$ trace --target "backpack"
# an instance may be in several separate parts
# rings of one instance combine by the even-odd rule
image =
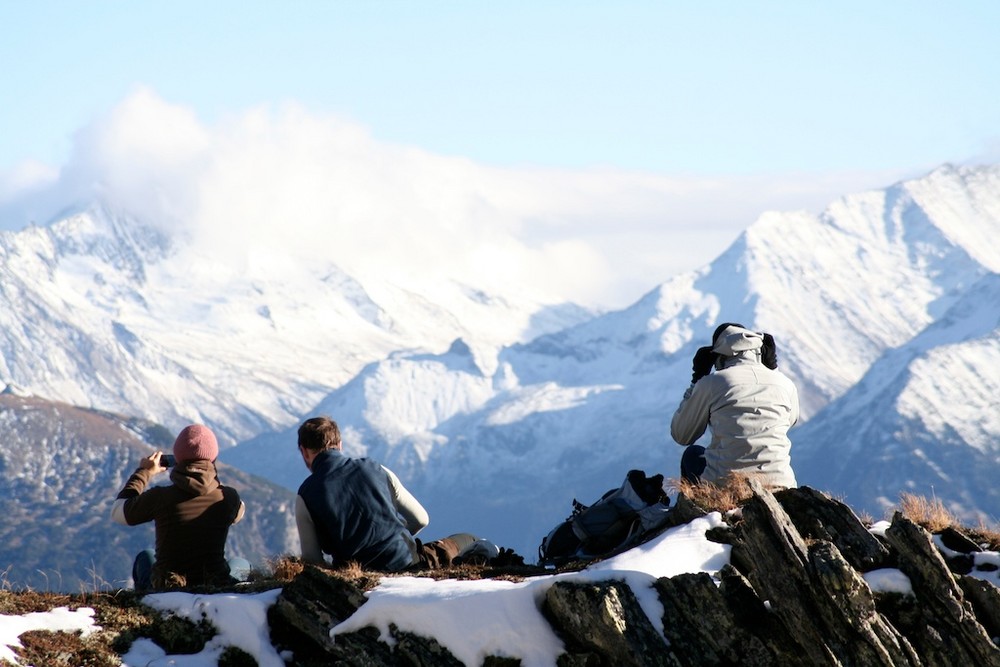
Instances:
[[[643,535],[664,522],[670,501],[662,489],[664,475],[658,474],[648,477],[642,470],[630,470],[621,486],[610,490],[588,507],[574,498],[572,514],[559,524],[543,539],[539,549],[539,565],[561,565],[574,560],[590,560],[607,554],[626,545],[638,542]]]

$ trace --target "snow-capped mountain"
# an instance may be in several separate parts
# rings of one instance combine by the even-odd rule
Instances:
[[[690,357],[720,321],[737,321],[776,335],[780,365],[800,389],[804,425],[792,431],[793,459],[803,481],[833,493],[850,493],[860,465],[874,514],[903,490],[935,495],[962,512],[998,517],[995,495],[980,486],[1000,473],[996,450],[1000,425],[983,415],[998,383],[997,286],[1000,250],[1000,166],[965,168],[945,166],[922,178],[839,199],[820,214],[767,212],[708,267],[670,279],[624,310],[587,317],[580,309],[533,303],[516,295],[489,294],[455,284],[429,298],[386,283],[362,282],[338,269],[335,256],[321,266],[249,255],[239,268],[221,263],[175,239],[99,209],[54,224],[0,237],[2,319],[0,379],[40,395],[154,419],[170,427],[203,420],[240,445],[223,452],[223,460],[294,489],[306,474],[295,448],[295,430],[303,418],[326,413],[341,422],[348,452],[373,456],[393,468],[431,512],[430,539],[458,530],[476,531],[530,555],[542,536],[569,512],[572,497],[588,502],[619,483],[631,467],[675,476],[681,451],[668,437],[669,420],[690,378]],[[977,473],[963,477],[943,459],[956,456],[977,466]],[[899,450],[899,459],[870,449],[876,432],[882,447]],[[927,462],[907,467],[898,462],[909,457]],[[850,455],[828,455],[838,442]]]
[[[996,282],[989,277],[1000,268],[1000,246],[983,242],[1000,232],[1000,168],[964,169],[944,167],[922,179],[840,199],[817,217],[804,213],[766,213],[708,268],[667,281],[630,307],[502,350],[494,372],[477,367],[460,341],[445,355],[400,355],[371,365],[309,412],[330,414],[344,425],[347,450],[371,455],[399,471],[431,509],[433,537],[459,530],[479,531],[530,553],[546,532],[569,512],[572,497],[588,502],[619,483],[631,467],[676,476],[681,449],[669,441],[669,420],[690,378],[690,357],[720,321],[736,321],[772,332],[778,339],[781,367],[799,387],[806,427],[793,431],[793,464],[801,457],[807,483],[838,493],[849,493],[848,479],[886,478],[878,494],[857,499],[877,515],[905,489],[945,499],[959,512],[1000,515],[1000,506],[974,507],[973,498],[993,499],[992,491],[965,486],[974,478],[984,485],[1000,471],[995,451],[976,444],[982,476],[952,477],[955,492],[942,488],[942,476],[931,473],[948,437],[961,440],[977,427],[978,444],[1000,436],[1000,425],[979,416],[971,427],[951,405],[981,405],[1000,376],[995,364],[968,365],[968,374],[926,380],[931,359],[950,360],[950,351],[933,332],[968,311],[989,313],[976,327],[952,327],[948,345],[967,344],[983,358],[1000,353],[997,337]],[[856,385],[889,354],[927,360],[910,369],[924,401],[936,406],[919,413],[936,421],[919,444],[901,435],[897,440],[906,454],[933,462],[899,477],[878,468],[879,457],[863,459],[866,477],[851,476],[860,462],[814,453],[831,451],[819,437],[863,445],[869,432],[897,433],[893,420],[913,412],[912,404],[890,403],[860,419],[837,420],[832,403]],[[295,430],[243,444],[227,454],[235,464],[294,488],[306,472],[297,458],[277,465],[271,447],[292,451]]]
[[[371,280],[366,286],[341,271],[334,262],[305,262],[273,252],[248,253],[237,261],[223,261],[181,237],[172,237],[104,207],[94,207],[46,226],[0,236],[0,382],[26,387],[37,396],[153,419],[176,431],[191,421],[207,423],[217,431],[223,446],[290,423],[334,388],[348,381],[367,363],[404,349],[443,350],[457,336],[471,340],[487,365],[499,346],[577,322],[588,313],[582,308],[493,295],[456,283],[442,285],[433,299],[394,285]]]
[[[1000,464],[1000,416],[996,409],[1000,386],[1000,274],[993,273],[971,286],[957,303],[905,345],[886,352],[852,388],[796,433],[797,448],[795,461],[800,483],[837,489],[851,505],[872,508],[894,505],[901,490],[941,498],[965,518],[994,522],[1000,514],[1000,486],[996,485]]]

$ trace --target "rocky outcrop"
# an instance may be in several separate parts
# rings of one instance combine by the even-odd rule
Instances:
[[[944,556],[928,532],[897,512],[883,538],[873,535],[846,505],[810,488],[790,489],[773,494],[751,481],[752,496],[741,508],[729,514],[725,526],[710,532],[710,539],[731,544],[730,562],[714,577],[704,572],[658,579],[654,586],[664,610],[662,635],[642,611],[632,590],[623,581],[554,581],[545,594],[541,612],[566,647],[558,662],[560,667],[723,665],[1000,665],[1000,649],[992,638],[1000,635],[1000,588],[960,572],[968,559]],[[390,627],[394,645],[379,640],[379,632],[371,627],[330,640],[330,629],[366,602],[360,587],[328,571],[307,567],[282,593],[269,617],[275,644],[295,647],[298,664],[393,665],[461,665],[435,638],[415,636]],[[911,581],[912,594],[873,591],[862,575],[879,568],[897,568]],[[700,511],[684,497],[674,522],[694,518]],[[484,664],[493,667],[520,664],[511,658],[488,657]],[[967,554],[979,546],[969,542],[960,546]],[[949,552],[961,539],[951,535]]]

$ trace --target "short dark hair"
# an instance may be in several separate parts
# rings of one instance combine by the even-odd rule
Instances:
[[[307,419],[298,429],[298,445],[306,449],[315,451],[329,449],[341,449],[341,437],[340,430],[336,422],[326,416]]]

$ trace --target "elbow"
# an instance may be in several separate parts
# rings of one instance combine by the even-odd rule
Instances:
[[[689,434],[676,425],[671,424],[670,434],[672,438],[678,445],[685,446],[692,443],[689,442]]]
[[[692,434],[691,432],[672,428],[671,431],[671,436],[678,446],[688,446],[695,443],[701,435],[701,433]]]
[[[235,517],[232,523],[234,525],[240,522],[244,518],[246,509],[245,503],[241,500]]]

